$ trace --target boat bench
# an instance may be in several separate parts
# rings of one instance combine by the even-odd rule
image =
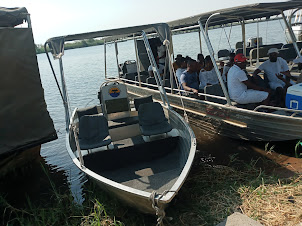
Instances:
[[[224,94],[220,85],[221,84],[217,84],[213,85],[210,85],[205,87],[204,89],[204,93],[207,94],[224,97]],[[240,108],[251,110],[253,110],[260,104],[253,104],[255,103],[249,104],[239,104],[235,102],[232,102],[232,105],[237,107]],[[205,97],[205,100],[221,104],[226,104],[227,102],[226,100],[214,98],[215,97]]]
[[[135,164],[139,162],[148,162],[166,155],[172,151],[176,149],[177,145],[178,145],[179,137],[168,137],[148,142],[144,141],[141,136],[140,136],[114,142],[114,149],[107,150],[94,153],[84,156],[84,160],[85,166],[95,172],[99,173],[103,171],[117,169],[126,167]]]
[[[137,124],[138,124],[138,116],[132,116],[128,117],[116,119],[109,120],[108,123],[109,130],[112,129],[114,129],[130,125]]]

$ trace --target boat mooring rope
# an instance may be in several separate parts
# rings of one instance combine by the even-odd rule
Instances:
[[[172,68],[172,72],[175,80],[176,82],[177,89],[180,90],[180,88],[179,82],[177,77],[176,76],[175,69],[174,71],[173,64],[171,59],[171,55],[169,49],[170,41],[166,39],[163,41],[163,45],[167,46],[166,47],[166,51],[167,49],[168,54],[167,54],[169,58],[167,59],[169,59],[170,67]],[[182,97],[182,95],[181,90],[179,93],[179,94],[182,106],[184,113],[184,118],[187,123],[189,123],[188,117],[186,111]]]
[[[155,191],[152,192],[149,198],[150,201],[151,199],[152,204],[152,208],[155,210],[157,218],[157,226],[162,226],[163,224],[163,219],[164,219],[166,215],[164,209],[159,207],[159,200],[168,193],[171,192],[177,193],[176,192],[178,191],[174,191],[166,190],[161,194],[159,194]],[[158,196],[160,197],[156,198],[157,194]]]

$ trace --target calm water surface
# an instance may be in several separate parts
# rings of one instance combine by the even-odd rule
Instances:
[[[42,83],[44,89],[47,106],[58,134],[58,139],[49,143],[42,145],[41,154],[47,163],[54,169],[65,171],[72,192],[75,198],[80,202],[82,201],[82,185],[87,179],[72,162],[67,152],[65,145],[65,119],[62,101],[45,54],[38,54],[38,60]],[[75,107],[83,107],[98,104],[97,93],[101,84],[104,80],[104,59],[103,46],[98,46],[94,47],[90,47],[65,51],[65,55],[63,58],[63,63],[68,95],[70,100],[70,108],[72,112]],[[188,33],[173,36],[174,54],[181,54],[184,56],[190,56],[194,59],[200,51],[199,44],[198,33]],[[213,47],[216,53],[219,49],[230,49],[226,36],[230,36],[230,43],[233,49],[237,41],[241,41],[241,29],[239,26],[230,28],[211,30],[209,32]],[[259,23],[260,35],[263,39],[263,44],[286,42],[282,26],[279,21],[272,21],[269,25],[265,22]],[[120,42],[118,46],[119,54],[119,63],[135,59],[134,45],[133,41]],[[117,76],[117,70],[114,45],[109,45],[107,48],[107,74],[110,76]],[[246,27],[247,38],[257,36],[257,24],[251,24]],[[56,73],[59,77],[58,61],[53,61]],[[207,49],[203,41],[203,50],[204,56],[208,54]]]

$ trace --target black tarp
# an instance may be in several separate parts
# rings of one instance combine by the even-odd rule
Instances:
[[[52,119],[50,117],[44,98],[44,91],[41,83],[34,43],[31,28],[4,28],[0,30],[0,155],[27,148],[41,144],[57,138]]]
[[[17,8],[8,8],[0,7],[0,27],[13,27],[23,23],[23,21],[27,19],[27,15],[28,15],[27,9],[23,7]]]

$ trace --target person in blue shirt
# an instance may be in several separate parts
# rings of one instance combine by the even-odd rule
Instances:
[[[185,91],[192,92],[195,94],[198,94],[198,90],[199,86],[197,70],[197,62],[194,60],[189,60],[187,63],[187,68],[180,77],[180,81],[182,86]]]
[[[180,78],[181,76],[187,68],[187,63],[184,57],[183,57],[179,60],[180,64],[180,68],[177,69],[175,73],[176,73],[177,81],[180,87],[180,89],[183,89],[181,83]]]

